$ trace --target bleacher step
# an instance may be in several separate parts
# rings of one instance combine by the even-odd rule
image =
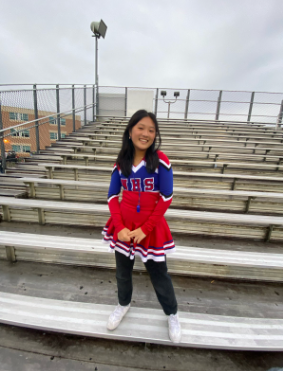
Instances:
[[[144,308],[131,307],[125,318],[115,331],[110,331],[106,329],[107,320],[114,307],[107,305],[58,300],[5,293],[0,294],[0,322],[5,324],[54,332],[64,333],[124,341],[129,341],[187,347],[236,350],[283,351],[283,319],[255,318],[224,316],[207,314],[179,312],[179,317],[182,328],[182,341],[176,345],[170,341],[168,334],[167,318],[161,310]]]
[[[167,259],[169,273],[187,276],[228,278],[244,280],[283,282],[283,254],[278,253],[262,252],[222,250],[211,248],[187,246],[183,246],[177,245],[175,254],[168,254]],[[108,246],[101,239],[66,237],[14,232],[0,231],[0,258],[15,261],[36,261],[40,262],[79,265],[108,268],[115,268],[115,255],[108,252]],[[140,271],[146,270],[140,259],[136,259],[135,265],[134,269]]]

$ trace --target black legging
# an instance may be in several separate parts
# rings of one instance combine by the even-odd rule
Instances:
[[[168,274],[167,269],[166,261],[162,262],[156,262],[152,260],[149,260],[144,264],[149,274],[158,299],[166,315],[175,314],[177,313],[177,303],[170,275]],[[119,252],[115,251],[116,265],[116,275],[118,290],[118,300],[120,305],[125,306],[131,302],[133,288],[132,281],[132,272],[134,264],[134,259],[132,260]]]

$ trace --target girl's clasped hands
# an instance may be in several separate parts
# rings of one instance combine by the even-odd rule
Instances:
[[[123,228],[118,234],[118,239],[121,241],[128,241],[132,240],[135,243],[140,243],[146,236],[143,232],[141,228],[139,228],[133,231],[131,231],[127,228]]]

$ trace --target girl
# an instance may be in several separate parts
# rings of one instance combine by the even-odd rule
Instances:
[[[131,118],[123,135],[122,146],[112,172],[108,196],[108,203],[111,215],[103,231],[105,241],[110,242],[110,250],[115,251],[116,265],[116,274],[118,290],[118,305],[108,319],[107,329],[114,330],[119,325],[122,319],[129,309],[132,295],[132,272],[136,254],[141,258],[149,274],[158,299],[164,312],[168,316],[169,334],[171,341],[180,343],[181,335],[181,329],[177,313],[177,303],[171,279],[167,271],[166,254],[174,252],[175,247],[170,230],[164,217],[165,213],[172,201],[173,193],[173,175],[171,165],[165,154],[158,149],[161,143],[161,139],[157,121],[155,115],[144,110],[139,110]],[[123,191],[122,201],[119,205],[119,195],[122,185]],[[156,150],[156,140],[157,136],[159,144]]]

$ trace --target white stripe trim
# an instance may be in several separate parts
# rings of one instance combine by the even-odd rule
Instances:
[[[165,162],[163,160],[159,159],[159,163],[160,161],[169,171],[171,167],[171,162],[169,165]]]
[[[108,204],[113,198],[118,197],[119,197],[119,193],[118,195],[115,195],[111,196],[108,200]]]
[[[163,248],[158,250],[156,250],[151,248],[147,248],[149,249],[145,250],[141,247],[140,246],[136,246],[135,248],[135,252],[141,251],[148,254],[147,255],[149,255],[149,254],[154,253],[156,255],[160,256],[164,256],[165,254],[164,255],[164,250]]]
[[[168,198],[169,197],[166,198],[165,196],[161,195],[161,196],[164,201],[165,202],[166,202],[172,199],[173,198],[173,194],[172,196]]]
[[[162,247],[167,248],[168,248],[172,246],[172,247],[175,246],[174,242],[170,242],[172,243],[164,244],[164,246]]]
[[[132,165],[132,171],[135,173],[141,168],[144,166],[146,166],[146,162],[143,160],[135,167],[136,166]]]
[[[116,243],[116,247],[120,247],[124,249],[125,250],[126,249],[129,253],[131,249],[131,248],[126,245],[125,245],[121,242],[117,241]]]
[[[153,260],[157,262],[161,262],[165,261],[165,257],[164,253],[162,256],[156,256],[152,255],[144,257],[138,250],[136,250],[135,255],[137,255],[141,258],[142,262],[147,262],[149,260]]]

